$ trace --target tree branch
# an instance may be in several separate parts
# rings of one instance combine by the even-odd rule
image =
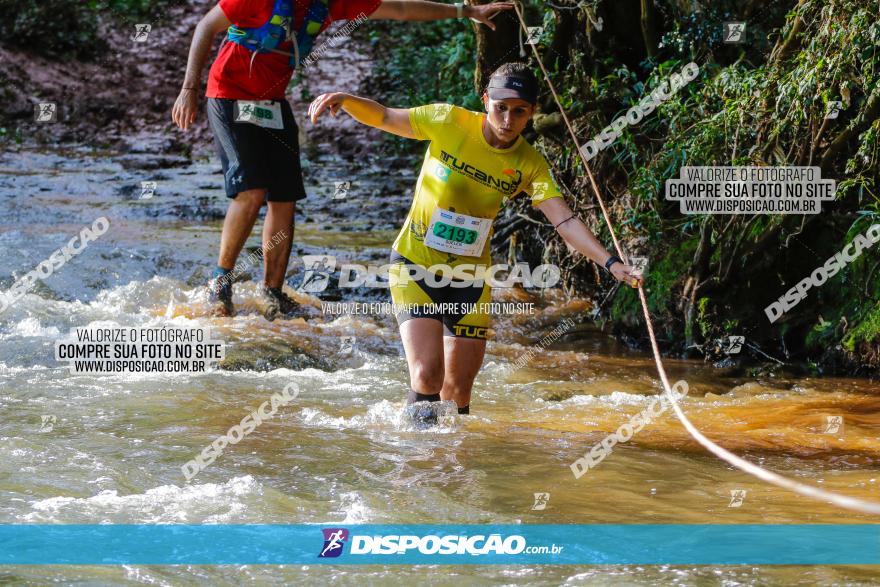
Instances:
[[[659,42],[656,26],[656,16],[653,4],[653,0],[641,0],[641,29],[646,51],[648,56],[652,57],[656,56]]]
[[[830,170],[831,163],[851,139],[864,131],[876,120],[880,117],[880,88],[875,87],[867,102],[864,110],[842,131],[833,140],[822,156],[820,163],[823,173]]]

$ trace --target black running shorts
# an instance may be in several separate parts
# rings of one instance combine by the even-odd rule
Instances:
[[[208,98],[208,120],[214,134],[215,146],[223,168],[226,194],[230,198],[235,198],[238,193],[254,189],[267,189],[267,201],[290,202],[306,197],[300,162],[300,151],[298,141],[298,129],[289,104],[286,100],[272,100],[275,104],[280,103],[283,128],[269,128],[249,122],[237,121],[239,110],[236,99]]]
[[[460,287],[450,284],[442,286],[430,284],[424,279],[401,279],[401,271],[404,265],[416,265],[392,249],[389,276],[396,282],[390,289],[398,324],[414,318],[428,318],[440,321],[443,325],[444,336],[462,338],[487,339],[490,317],[485,308],[491,301],[491,288],[486,282]],[[460,281],[455,285],[464,285]]]

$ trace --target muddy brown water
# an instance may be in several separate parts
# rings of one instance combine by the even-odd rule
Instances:
[[[582,478],[575,480],[568,465],[643,408],[659,390],[651,356],[626,349],[591,325],[587,301],[566,299],[558,292],[497,291],[495,300],[534,302],[534,315],[497,316],[483,371],[476,380],[472,417],[454,419],[433,433],[414,432],[399,417],[407,386],[406,365],[392,317],[322,315],[320,297],[295,294],[311,310],[307,319],[265,321],[256,288],[257,268],[235,290],[240,314],[232,319],[206,318],[200,294],[216,252],[225,201],[217,186],[219,166],[210,159],[167,169],[138,169],[128,157],[80,149],[57,151],[22,148],[5,152],[0,160],[0,281],[5,289],[100,214],[110,219],[112,229],[0,316],[0,454],[2,523],[704,523],[851,523],[875,521],[768,486],[732,469],[696,446],[673,416],[665,413]],[[690,383],[684,409],[710,438],[766,467],[825,488],[868,499],[878,500],[880,444],[879,387],[865,380],[838,378],[741,378],[698,361],[667,360],[670,376]],[[351,262],[384,262],[395,226],[405,215],[415,170],[407,167],[391,178],[374,165],[359,169],[347,200],[332,200],[336,178],[352,171],[346,162],[330,156],[309,162],[309,197],[302,206],[294,256],[324,251]],[[227,368],[200,375],[71,375],[53,358],[54,341],[74,327],[105,324],[158,325],[169,318],[213,327],[227,345]],[[874,581],[869,568],[633,567],[462,567],[443,570],[432,584],[650,584],[660,581],[687,584],[848,584]],[[4,569],[6,577],[35,584],[54,579],[89,583],[234,584],[244,576],[266,583],[328,579],[341,583],[382,584],[425,576],[418,568],[53,567]],[[264,399],[294,380],[302,391],[300,397],[186,485],[179,466]],[[543,337],[570,318],[577,325],[519,369],[513,365]],[[546,511],[531,511],[535,491],[552,494]],[[158,181],[153,198],[140,199],[140,180]],[[747,491],[741,507],[729,507],[732,489]],[[343,336],[356,338],[352,354],[339,353]],[[39,432],[45,414],[57,416],[51,432]],[[828,416],[842,417],[838,433],[827,432]],[[289,275],[294,286],[303,271],[296,260]]]

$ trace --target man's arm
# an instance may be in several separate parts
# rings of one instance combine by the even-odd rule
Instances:
[[[320,96],[313,101],[309,108],[308,114],[312,122],[316,123],[323,110],[329,110],[332,116],[336,116],[340,109],[345,111],[360,123],[406,138],[417,138],[410,122],[408,109],[402,109],[388,108],[372,100],[344,93],[328,93]]]
[[[198,109],[198,103],[202,72],[209,55],[214,38],[219,32],[225,30],[232,24],[217,4],[201,19],[196,27],[190,47],[183,85],[172,111],[172,118],[177,125],[184,130],[194,122]]]
[[[454,18],[458,17],[456,5],[419,0],[382,0],[380,5],[368,18],[375,19],[403,20],[416,21],[429,21]],[[496,2],[490,4],[473,6],[467,5],[463,6],[463,17],[471,18],[486,25],[495,31],[495,24],[490,21],[500,12],[513,9],[513,2]]]

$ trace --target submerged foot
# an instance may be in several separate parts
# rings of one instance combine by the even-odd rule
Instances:
[[[234,315],[234,306],[232,300],[232,285],[223,277],[211,279],[208,283],[207,288],[207,295],[209,310],[209,315],[217,317],[230,317]]]
[[[438,424],[438,411],[440,408],[440,402],[418,402],[407,405],[405,411],[407,416],[412,423],[418,430],[422,430],[430,428]]]
[[[281,287],[273,288],[263,286],[262,292],[267,304],[265,316],[267,320],[272,321],[279,317],[290,317],[298,313],[301,309],[300,304],[283,292]]]

